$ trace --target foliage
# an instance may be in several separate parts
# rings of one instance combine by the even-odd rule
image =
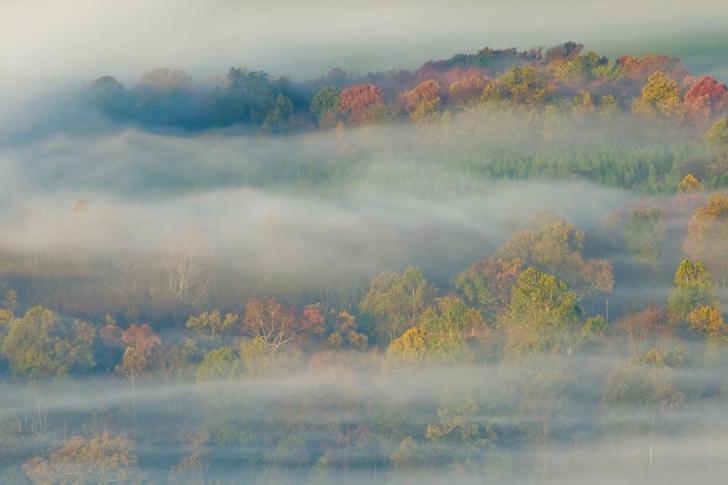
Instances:
[[[92,349],[95,329],[88,323],[78,319],[72,323],[64,321],[51,311],[39,306],[29,309],[23,318],[14,319],[7,324],[8,330],[0,350],[4,358],[8,360],[12,374],[21,379],[41,379],[57,375],[82,374],[91,370],[94,365]]]
[[[128,485],[137,485],[142,483],[143,475],[136,467],[137,459],[133,453],[131,441],[121,436],[114,437],[109,434],[105,434],[87,440],[81,436],[75,436],[66,442],[63,447],[51,453],[49,461],[39,457],[31,459],[22,466],[36,485],[46,484],[69,485],[89,485],[93,484],[106,485],[117,484]]]
[[[522,273],[513,287],[510,308],[502,320],[508,336],[505,352],[515,357],[519,355],[542,352],[571,354],[579,337],[581,309],[577,303],[577,296],[566,284],[555,277],[541,272],[531,267]]]
[[[431,300],[434,290],[427,282],[417,268],[410,267],[401,275],[390,273],[385,273],[378,275],[373,278],[368,292],[359,307],[360,312],[370,314],[377,319],[377,331],[381,338],[386,339],[391,342],[397,338],[406,330],[419,324],[421,317]]]
[[[661,259],[665,244],[665,235],[666,231],[664,223],[665,219],[664,215],[660,209],[645,210],[637,209],[632,214],[628,222],[625,234],[625,240],[629,251],[633,256],[638,264],[645,265],[654,274],[660,274],[662,265]]]
[[[721,195],[713,195],[708,200],[707,204],[698,208],[693,215],[688,227],[687,235],[683,247],[685,251],[692,259],[702,261],[714,277],[725,287],[728,276],[728,246],[722,243],[728,239],[728,198]]]
[[[703,307],[718,307],[718,302],[716,292],[711,282],[710,277],[706,268],[701,262],[693,263],[688,258],[682,262],[675,275],[675,287],[669,298],[669,309],[676,319],[686,319],[689,314],[695,309]]]

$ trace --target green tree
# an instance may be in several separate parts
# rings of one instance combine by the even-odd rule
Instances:
[[[723,175],[728,169],[728,117],[715,122],[707,132],[704,138],[705,143],[714,151],[716,160],[712,167],[719,175]]]
[[[459,298],[447,297],[438,300],[437,307],[430,307],[423,314],[421,318],[421,326],[426,332],[434,334],[440,334],[450,337],[460,336],[464,333],[469,332],[474,333],[484,325],[482,317],[477,310],[468,308],[463,300]]]
[[[320,120],[322,120],[332,113],[336,113],[339,105],[339,92],[337,88],[333,86],[325,87],[316,93],[312,100],[310,107],[310,111]]]
[[[513,356],[542,352],[553,353],[571,353],[580,336],[581,327],[580,323],[581,309],[577,303],[577,295],[569,289],[567,284],[553,276],[542,273],[532,267],[522,273],[512,291],[511,306],[501,322],[505,327],[508,339],[504,352]]]
[[[14,376],[26,379],[40,379],[60,375],[83,373],[90,371],[94,367],[93,353],[94,327],[86,321],[78,320],[71,324],[50,311],[39,306],[29,309],[23,318],[12,320],[8,325],[8,332],[0,349],[3,356],[8,360],[11,371]]]
[[[410,267],[401,276],[394,273],[385,273],[375,276],[372,281],[368,292],[359,308],[361,312],[374,316],[377,321],[377,331],[381,337],[391,342],[397,338],[406,330],[419,324],[421,316],[431,302],[435,289],[430,286],[417,268]]]
[[[196,383],[212,382],[235,379],[241,374],[240,361],[237,357],[233,348],[229,347],[224,347],[219,349],[215,349],[206,354],[197,371],[196,378]]]
[[[632,214],[628,222],[625,234],[625,240],[629,251],[637,263],[646,266],[655,275],[660,275],[662,268],[661,257],[665,244],[665,233],[664,214],[658,209],[646,210],[636,209]]]
[[[279,93],[271,109],[267,114],[263,125],[263,129],[276,133],[284,133],[288,131],[292,128],[291,123],[291,117],[294,112],[293,100]]]
[[[239,320],[238,316],[233,314],[227,314],[223,320],[219,311],[216,310],[210,313],[204,312],[197,316],[191,316],[187,322],[186,327],[194,331],[200,337],[208,339],[219,339],[229,336],[234,333],[239,333],[240,329]]]

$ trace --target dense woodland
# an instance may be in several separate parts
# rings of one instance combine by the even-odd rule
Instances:
[[[144,215],[95,212],[93,201],[78,200],[52,217],[76,237],[22,244],[20,236],[0,238],[0,357],[0,482],[10,484],[460,483],[603,482],[722,482],[728,470],[728,334],[722,306],[728,299],[728,88],[712,76],[695,77],[678,59],[659,55],[607,59],[572,42],[545,50],[487,49],[425,64],[417,70],[353,75],[337,69],[318,79],[300,83],[237,67],[224,77],[193,81],[182,71],[155,68],[130,90],[106,75],[85,86],[76,102],[116,131],[192,141],[212,133],[216,144],[244,138],[244,158],[175,166],[146,159],[131,173],[111,172],[99,188],[144,199],[172,192],[243,187],[351,205],[364,190],[374,201],[392,197],[439,201],[534,181],[560,191],[559,180],[622,195],[584,228],[550,208],[509,217],[492,239],[438,225],[412,222],[412,230],[387,225],[368,240],[343,223],[322,229],[273,216],[264,224],[262,246],[293,231],[306,233],[314,245],[342,246],[352,261],[312,257],[300,264],[238,263],[216,238],[194,225],[157,246],[94,244],[109,227]],[[22,210],[2,230],[18,234],[47,216]],[[193,158],[210,147],[202,138],[199,145],[183,145]],[[370,263],[369,240],[387,255]],[[99,181],[77,166],[79,185]]]

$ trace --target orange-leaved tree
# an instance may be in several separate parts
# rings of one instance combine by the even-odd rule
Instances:
[[[338,110],[346,118],[348,122],[357,124],[371,121],[384,112],[385,107],[384,102],[384,97],[381,89],[371,84],[366,85],[356,85],[342,90],[339,96]]]

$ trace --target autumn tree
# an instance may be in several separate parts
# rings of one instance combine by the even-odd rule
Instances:
[[[140,83],[144,84],[159,90],[183,89],[192,87],[193,81],[187,74],[185,70],[181,70],[165,68],[157,68],[145,72],[141,78]]]
[[[696,125],[702,129],[706,128],[709,121],[713,114],[722,110],[728,101],[728,90],[724,84],[718,81],[712,76],[703,76],[694,83],[686,94],[684,99],[688,114]]]
[[[119,338],[120,342],[124,344],[128,347],[134,348],[139,354],[148,359],[152,356],[154,352],[162,343],[160,338],[153,330],[150,325],[146,324],[137,325],[133,323],[128,329],[121,331]]]
[[[454,282],[459,295],[472,307],[478,308],[484,316],[490,317],[489,313],[504,314],[510,306],[511,290],[523,270],[524,261],[518,258],[508,261],[501,259],[488,258],[477,261],[471,265],[470,269],[461,273]]]
[[[345,117],[349,123],[358,124],[365,123],[373,120],[384,112],[384,98],[381,89],[371,84],[367,85],[356,85],[342,90],[339,96],[338,112]]]
[[[629,313],[619,320],[613,326],[613,330],[617,343],[621,345],[627,355],[634,358],[645,353],[650,349],[664,344],[664,339],[672,334],[672,329],[669,323],[668,314],[655,305],[651,305],[643,310]]]
[[[641,97],[635,100],[632,107],[633,112],[642,116],[653,118],[660,116],[678,121],[682,120],[685,113],[685,108],[675,81],[667,77],[662,72],[658,71],[649,76],[648,83],[643,87]]]
[[[143,483],[144,475],[137,467],[137,458],[133,452],[133,443],[127,438],[104,433],[100,436],[86,439],[81,436],[75,436],[69,440],[59,449],[51,453],[49,459],[37,457],[27,461],[22,467],[36,485],[110,485],[114,484],[127,485],[138,485]]]
[[[435,113],[441,102],[439,94],[440,87],[434,80],[427,80],[420,84],[412,90],[403,92],[398,95],[397,104],[413,121],[417,121],[426,119]]]
[[[704,190],[704,186],[691,174],[687,174],[678,186],[677,191],[678,194],[693,194],[701,192]]]
[[[566,281],[577,294],[579,299],[596,292],[611,292],[614,282],[614,277],[611,263],[602,259],[584,260],[581,253],[585,236],[581,231],[577,231],[574,225],[560,219],[536,229],[529,229],[517,232],[498,252],[494,257],[495,259],[512,260],[520,259],[528,266],[532,266]]]
[[[665,244],[665,217],[661,210],[657,209],[648,210],[636,209],[632,213],[627,225],[624,238],[629,251],[637,263],[646,266],[652,274],[657,275],[662,271],[661,257]]]
[[[392,370],[402,369],[413,370],[421,367],[425,362],[428,352],[425,331],[417,327],[412,327],[404,332],[400,337],[392,341],[388,347],[385,368]]]
[[[491,79],[485,76],[469,76],[458,81],[452,84],[449,89],[448,98],[449,103],[460,108],[468,108],[479,103],[483,95],[485,88],[495,83]]]
[[[669,298],[669,310],[675,320],[685,320],[691,312],[695,309],[703,307],[711,307],[718,308],[719,303],[708,272],[704,264],[700,262],[694,263],[690,260],[686,259],[680,265],[675,275],[675,287]]]
[[[359,308],[361,312],[371,315],[377,320],[377,331],[381,337],[390,342],[397,338],[406,330],[419,324],[421,315],[429,305],[435,291],[433,287],[429,285],[417,268],[410,267],[401,275],[393,273],[385,273],[378,275],[373,278],[368,292]]]
[[[142,353],[133,347],[128,347],[125,351],[123,356],[122,363],[116,367],[116,372],[124,376],[131,383],[132,404],[132,408],[135,419],[137,415],[136,406],[136,388],[140,380],[148,374],[148,361]]]
[[[254,338],[259,338],[266,344],[275,348],[288,343],[310,330],[304,321],[296,319],[294,311],[287,308],[282,304],[272,299],[265,300],[253,298],[246,303],[243,325],[243,331]]]
[[[698,334],[703,338],[710,338],[714,336],[718,336],[723,337],[726,329],[722,316],[717,308],[709,306],[702,307],[693,309],[687,317],[690,324],[689,330]]]
[[[498,82],[508,94],[511,101],[517,105],[522,105],[531,108],[544,104],[548,99],[551,93],[551,89],[538,71],[531,67],[513,67],[507,74],[499,79]]]
[[[698,208],[693,215],[689,224],[687,235],[683,248],[691,259],[703,262],[715,279],[720,282],[724,289],[728,278],[728,245],[724,244],[728,237],[728,197],[720,195],[712,195],[706,205]]]
[[[89,372],[94,366],[93,352],[94,328],[90,323],[78,319],[72,323],[39,306],[29,309],[24,318],[14,319],[7,324],[8,330],[0,351],[4,358],[8,360],[11,372],[14,376],[26,379],[40,379],[54,376]]]

